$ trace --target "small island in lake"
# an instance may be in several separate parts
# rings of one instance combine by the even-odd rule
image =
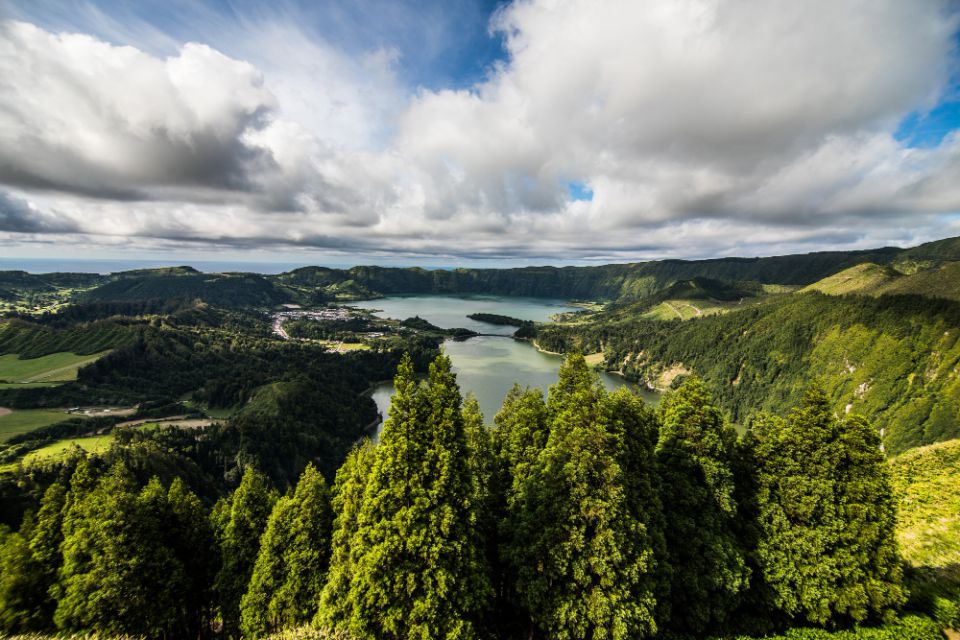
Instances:
[[[497,325],[518,327],[518,331],[514,332],[513,337],[519,339],[531,339],[535,337],[534,322],[498,314],[484,313],[476,313],[466,316],[471,319],[480,322]]]
[[[474,313],[467,316],[469,319],[490,324],[521,327],[527,325],[533,325],[532,321],[523,320],[509,316],[489,313]]]

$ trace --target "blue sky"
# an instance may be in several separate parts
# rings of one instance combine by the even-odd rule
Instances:
[[[72,30],[78,28],[118,44],[155,47],[150,38],[139,38],[149,29],[172,39],[156,49],[163,52],[175,43],[208,40],[211,24],[278,18],[296,23],[314,37],[322,39],[353,56],[377,49],[395,50],[399,56],[398,70],[407,85],[432,89],[468,88],[482,80],[495,63],[506,59],[502,36],[489,30],[490,18],[502,2],[466,0],[329,0],[318,2],[267,2],[247,0],[212,0],[201,2],[193,0],[103,0],[89,1],[63,0],[31,0],[12,3],[10,14],[54,30]]]
[[[0,253],[8,257],[98,257],[447,265],[572,263],[768,254],[917,243],[960,233],[960,107],[957,6],[949,1],[876,0],[867,13],[851,0],[773,1],[754,5],[720,0],[524,0],[520,2],[333,0],[316,2],[235,0],[11,0],[0,12],[0,120]]]

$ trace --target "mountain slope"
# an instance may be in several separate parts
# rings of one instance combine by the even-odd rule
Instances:
[[[890,265],[879,265],[872,263],[865,263],[846,269],[807,286],[801,292],[816,291],[832,295],[861,294],[866,295],[909,294],[960,300],[960,261],[934,262],[899,261]]]
[[[815,379],[821,379],[838,412],[853,411],[869,416],[881,432],[888,451],[895,453],[914,447],[960,436],[960,303],[912,296],[831,296],[809,293],[779,296],[744,309],[684,322],[666,322],[643,319],[634,313],[609,312],[575,324],[540,326],[537,335],[538,344],[551,352],[578,348],[588,353],[604,351],[606,367],[654,386],[669,385],[678,375],[694,373],[704,378],[733,420],[744,424],[759,410],[782,412],[798,402],[806,387]]]

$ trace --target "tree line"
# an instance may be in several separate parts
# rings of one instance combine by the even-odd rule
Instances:
[[[653,409],[626,389],[607,393],[580,354],[568,356],[550,393],[516,387],[507,396],[492,428],[486,428],[475,398],[463,400],[447,356],[432,362],[426,382],[416,378],[410,357],[402,359],[395,380],[396,392],[379,442],[355,445],[330,486],[312,465],[281,497],[264,474],[248,466],[236,491],[208,508],[179,481],[138,484],[121,461],[99,471],[89,459],[81,462],[70,477],[49,487],[37,511],[15,532],[5,531],[0,549],[0,629],[10,632],[53,629],[139,634],[151,637],[261,637],[285,628],[312,625],[355,639],[480,638],[623,639],[772,631],[797,624],[837,627],[892,621],[907,600],[894,533],[895,503],[877,431],[862,417],[835,415],[823,391],[814,386],[786,417],[763,415],[740,437],[725,421],[701,381],[692,378]]]

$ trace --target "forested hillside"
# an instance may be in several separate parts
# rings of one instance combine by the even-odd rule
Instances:
[[[591,267],[531,267],[511,269],[478,269],[428,270],[416,268],[355,267],[348,270],[306,268],[276,277],[280,282],[327,287],[349,284],[366,294],[429,293],[481,293],[593,300],[611,300],[646,297],[679,281],[701,278],[728,281],[746,281],[792,285],[809,284],[850,266],[867,261],[886,263],[896,258],[900,251],[892,248],[860,252],[831,252],[764,258],[731,258],[695,261],[672,260]]]
[[[808,293],[780,296],[744,309],[683,322],[646,320],[629,313],[611,312],[577,324],[543,326],[538,332],[537,343],[552,352],[577,348],[587,353],[604,352],[606,366],[652,386],[665,387],[691,373],[702,376],[732,419],[745,426],[758,411],[779,410],[796,403],[811,380],[821,379],[834,408],[841,413],[852,411],[867,415],[881,431],[885,445],[892,454],[912,447],[960,436],[960,381],[956,370],[960,361],[960,304],[917,296],[837,297]]]
[[[33,514],[16,529],[0,532],[0,629],[10,632],[78,631],[163,637],[258,637],[302,627],[286,637],[352,638],[665,638],[743,637],[788,630],[788,638],[935,639],[957,608],[951,598],[914,599],[910,605],[895,534],[897,500],[876,430],[861,416],[836,416],[816,386],[784,417],[768,416],[738,438],[698,379],[689,380],[655,410],[625,390],[607,393],[579,355],[567,359],[549,393],[515,387],[505,400],[494,429],[486,429],[474,399],[463,402],[448,358],[434,360],[425,381],[417,380],[410,357],[399,364],[390,414],[378,444],[362,441],[353,448],[330,486],[311,465],[288,484],[278,485],[248,464],[235,490],[219,498],[204,491],[198,464],[157,467],[158,459],[174,460],[180,443],[142,440],[116,446],[103,456],[74,456],[51,475]]]

